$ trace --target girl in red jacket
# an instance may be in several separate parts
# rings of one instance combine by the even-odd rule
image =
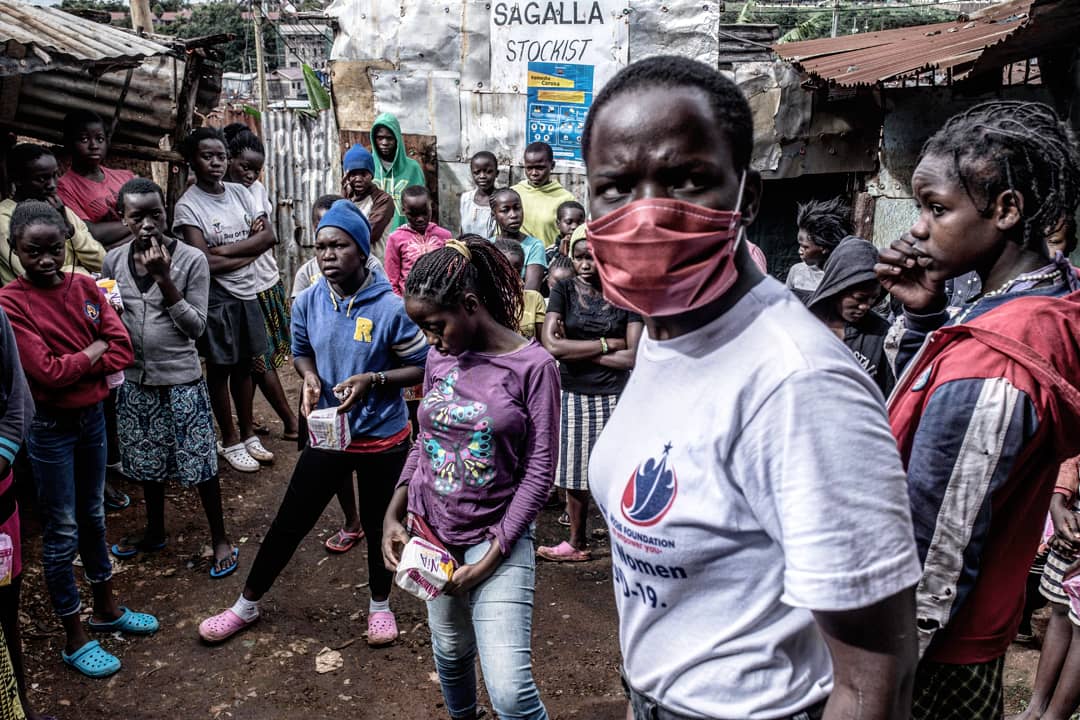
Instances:
[[[112,590],[112,569],[105,541],[103,496],[106,458],[105,425],[101,402],[109,393],[106,377],[133,363],[133,349],[125,328],[91,277],[61,272],[65,250],[65,222],[54,208],[42,201],[21,202],[12,215],[8,249],[21,261],[25,273],[0,290],[0,305],[10,318],[22,363],[36,406],[26,445],[33,469],[43,521],[43,560],[45,580],[56,613],[66,633],[63,661],[91,678],[108,676],[120,669],[120,661],[89,637],[80,619],[81,601],[71,564],[79,552],[93,593],[93,612],[88,623],[90,631],[148,634],[158,630],[156,618],[118,605]]]

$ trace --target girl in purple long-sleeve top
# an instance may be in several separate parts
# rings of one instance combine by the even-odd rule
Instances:
[[[517,334],[522,294],[521,279],[500,251],[482,237],[470,236],[419,258],[406,283],[406,311],[422,330],[435,351],[429,353],[419,417],[420,432],[385,518],[382,551],[388,568],[395,569],[408,536],[402,522],[407,511],[423,519],[460,563],[441,595],[427,603],[434,658],[447,708],[453,720],[477,717],[475,659],[478,654],[496,716],[544,720],[548,717],[531,674],[531,629],[534,577],[533,524],[551,490],[557,457],[560,386],[556,362],[540,344]]]

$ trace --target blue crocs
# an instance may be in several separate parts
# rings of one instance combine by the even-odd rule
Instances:
[[[70,655],[62,652],[62,658],[65,663],[86,676],[92,678],[102,678],[110,676],[120,670],[121,666],[119,659],[104,650],[96,640],[92,640]]]
[[[136,635],[149,635],[159,630],[159,624],[156,618],[149,614],[135,612],[121,605],[122,613],[120,617],[110,622],[103,623],[95,622],[91,619],[88,623],[89,629],[99,632],[121,632]]]

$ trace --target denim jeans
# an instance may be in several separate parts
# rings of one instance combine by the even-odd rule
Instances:
[[[447,708],[452,718],[470,717],[476,706],[477,687],[475,658],[478,651],[485,683],[496,715],[502,720],[548,720],[531,672],[531,630],[535,574],[535,561],[532,537],[530,532],[521,537],[490,578],[470,591],[467,596],[441,596],[427,603],[434,658]],[[465,564],[477,563],[487,552],[490,542],[486,541],[464,550]]]
[[[81,602],[72,564],[77,553],[81,554],[87,580],[91,583],[101,583],[111,579],[112,569],[105,541],[105,517],[103,501],[107,447],[105,422],[102,407],[100,403],[86,408],[67,410],[39,408],[30,426],[27,448],[32,465],[43,523],[43,561],[45,580],[55,612],[61,618],[81,611]]]

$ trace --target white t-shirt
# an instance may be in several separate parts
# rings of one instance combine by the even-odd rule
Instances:
[[[218,194],[209,194],[195,185],[190,186],[175,206],[173,230],[178,237],[182,237],[181,226],[192,226],[202,231],[209,248],[238,242],[248,237],[252,223],[266,211],[257,207],[251,194],[242,184],[224,183],[225,192]],[[212,276],[231,294],[238,299],[247,300],[255,299],[257,293],[255,271],[252,263],[240,269]]]
[[[478,206],[474,199],[476,190],[470,190],[461,194],[459,203],[461,234],[476,234],[484,238],[494,237],[497,231],[496,223],[492,212],[489,206]]]
[[[252,264],[255,270],[256,293],[262,293],[276,285],[281,279],[274,248],[270,248],[257,258]],[[268,217],[268,222],[272,222],[274,216],[272,207],[265,186],[257,179],[248,189],[253,198],[256,208],[262,208]]]
[[[759,719],[785,717],[825,698],[833,687],[830,655],[810,612],[863,608],[916,584],[920,577],[904,473],[878,389],[841,343],[774,279],[766,278],[727,312],[703,328],[666,342],[643,337],[631,377],[590,458],[590,488],[609,525],[622,654],[631,686],[674,711],[696,717]]]

